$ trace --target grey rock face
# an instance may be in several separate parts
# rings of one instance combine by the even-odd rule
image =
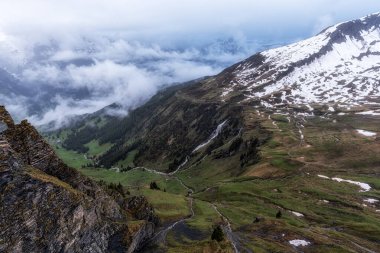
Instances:
[[[3,114],[0,110],[0,119],[8,124],[0,136],[0,252],[134,252],[143,245],[143,243],[153,235],[155,227],[155,216],[154,211],[144,197],[134,197],[139,200],[136,205],[119,203],[133,203],[137,201],[125,199],[121,201],[117,201],[100,186],[71,168],[65,165],[31,125],[25,121],[18,125],[14,125],[12,120],[3,107]],[[133,218],[127,218],[127,213],[133,213]],[[134,210],[128,210],[130,206]]]

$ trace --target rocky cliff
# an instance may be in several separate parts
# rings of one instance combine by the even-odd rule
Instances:
[[[0,252],[134,252],[143,246],[144,241],[152,236],[158,220],[152,208],[144,197],[125,198],[118,193],[110,194],[101,186],[64,164],[55,154],[53,150],[26,120],[16,125],[4,107],[0,107],[0,121],[3,126],[0,133]]]

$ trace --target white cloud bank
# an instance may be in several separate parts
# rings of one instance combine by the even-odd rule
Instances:
[[[60,45],[56,46],[55,43],[46,44],[43,48],[33,48],[34,53],[30,56],[19,57],[20,61],[16,64],[4,65],[8,69],[15,69],[13,73],[25,89],[33,89],[38,96],[33,100],[47,105],[42,114],[33,116],[29,118],[33,123],[39,125],[48,123],[52,121],[56,121],[57,126],[67,122],[69,117],[86,113],[91,113],[115,102],[123,105],[126,111],[141,104],[156,93],[160,89],[168,85],[178,82],[182,82],[217,73],[221,70],[222,62],[231,63],[235,60],[243,58],[243,54],[238,53],[219,55],[209,50],[204,53],[197,49],[190,49],[182,51],[176,50],[165,50],[156,45],[143,45],[139,43],[130,43],[123,40],[104,42],[95,38],[89,43],[97,46],[92,48],[80,38],[73,49],[62,49]],[[26,97],[9,96],[5,99],[0,99],[0,102],[9,106],[9,110],[20,118],[25,116],[27,105],[30,100]],[[74,93],[89,93],[78,99]],[[48,96],[49,104],[44,100]],[[22,49],[17,51],[22,53]]]
[[[273,0],[262,1],[250,0],[189,0],[183,1],[169,0],[0,0],[0,68],[4,69],[17,78],[24,87],[38,94],[36,98],[6,94],[0,95],[0,104],[6,104],[10,110],[20,118],[28,115],[28,102],[42,103],[47,101],[46,92],[51,95],[48,102],[41,115],[35,115],[29,118],[36,124],[45,124],[54,119],[58,124],[64,123],[69,116],[92,112],[114,102],[122,103],[126,109],[135,107],[145,101],[163,87],[172,83],[186,81],[203,76],[215,74],[227,66],[252,54],[263,47],[262,43],[276,41],[286,41],[307,37],[336,22],[357,18],[373,12],[380,11],[380,1],[366,0]],[[216,41],[221,38],[233,38],[233,40]],[[86,95],[78,96],[79,91]]]

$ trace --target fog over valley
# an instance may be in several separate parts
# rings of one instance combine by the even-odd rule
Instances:
[[[126,114],[128,110],[140,105],[162,88],[178,83],[216,74],[225,68],[259,51],[302,39],[318,32],[325,27],[334,23],[366,14],[378,4],[372,1],[360,8],[352,9],[346,1],[289,1],[285,4],[281,1],[270,0],[271,4],[263,4],[251,1],[210,1],[214,4],[197,1],[182,3],[170,0],[152,1],[74,1],[70,0],[63,3],[47,3],[41,0],[35,1],[1,1],[0,9],[0,100],[17,119],[27,118],[36,125],[44,125],[54,120],[56,127],[69,121],[71,116],[94,112],[113,103],[122,105],[121,114]],[[292,15],[293,9],[304,8],[299,17]],[[322,2],[332,5],[328,10],[324,8]]]

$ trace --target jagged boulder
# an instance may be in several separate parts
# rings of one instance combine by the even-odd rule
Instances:
[[[154,211],[153,207],[148,203],[147,199],[143,196],[135,196],[128,199],[125,206],[124,207],[135,217],[140,220],[146,220],[158,225],[160,222]]]
[[[8,112],[5,108],[4,106],[0,106],[0,122],[2,122],[6,124],[6,125],[10,127],[14,127],[14,122],[12,118]]]

